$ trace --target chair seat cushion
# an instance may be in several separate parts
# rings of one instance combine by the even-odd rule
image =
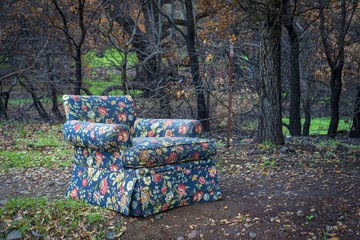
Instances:
[[[123,163],[126,168],[133,168],[158,166],[203,159],[208,159],[216,154],[215,144],[212,140],[195,138],[179,137],[133,137],[133,146],[124,150],[123,157]]]

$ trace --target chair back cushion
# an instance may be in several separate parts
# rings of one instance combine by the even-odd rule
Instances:
[[[127,125],[132,130],[136,117],[134,103],[132,97],[128,95],[124,96],[88,96],[68,95],[64,95],[63,98],[64,106],[67,120],[75,120],[99,123],[116,124],[123,124]]]

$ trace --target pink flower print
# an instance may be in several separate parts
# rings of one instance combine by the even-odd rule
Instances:
[[[201,146],[205,149],[207,149],[209,147],[209,143],[204,142],[200,144],[202,145]]]
[[[94,129],[90,132],[90,136],[92,140],[96,140],[95,139]]]
[[[167,158],[166,163],[167,161],[167,165],[168,164],[174,163],[173,162],[177,157],[177,153],[175,152],[171,152]]]
[[[192,157],[192,159],[199,159],[199,153],[194,153]]]
[[[188,126],[184,124],[185,125],[183,125],[178,128],[178,133],[183,134],[181,135],[185,135],[187,132],[189,128]]]
[[[202,185],[204,185],[206,181],[204,177],[202,176],[200,177],[199,178],[199,183]]]
[[[118,140],[119,141],[126,142],[129,138],[129,132],[126,130],[122,129],[120,133],[117,134]]]
[[[175,120],[166,120],[164,124],[166,126],[171,126],[174,121]]]
[[[104,107],[100,106],[99,108],[98,106],[98,111],[101,115],[105,116],[107,113],[107,109]]]
[[[110,167],[110,170],[113,171],[117,171],[118,169],[118,167],[114,164],[113,163]]]
[[[107,192],[108,190],[108,183],[106,179],[102,179],[101,184],[102,186],[100,190],[100,194],[104,196]]]
[[[166,203],[162,205],[162,211],[164,211],[168,209],[168,207],[167,203]]]
[[[88,182],[88,181],[85,177],[82,181],[82,186],[85,187],[87,186]]]
[[[110,119],[106,119],[105,122],[107,124],[113,124],[113,121]]]
[[[203,194],[203,192],[199,190],[198,190],[193,197],[193,201],[199,202],[202,198]]]
[[[99,165],[103,163],[103,156],[100,152],[96,152],[96,157],[95,155],[96,160]]]
[[[71,96],[73,100],[78,101],[79,100],[79,96],[75,95],[73,95]]]
[[[165,195],[167,191],[168,187],[166,186],[165,186],[161,188],[161,192]]]
[[[195,125],[195,131],[196,133],[201,134],[202,130],[202,126],[199,122],[199,124]]]
[[[71,195],[71,198],[76,198],[78,194],[78,190],[79,189],[75,188],[71,191],[70,197]]]
[[[157,173],[153,175],[153,179],[156,183],[160,182],[162,177],[161,174],[162,173]]]
[[[82,125],[80,122],[78,125],[77,123],[74,127],[75,132],[77,132]]]
[[[119,158],[120,157],[120,153],[116,151],[113,153],[115,158]]]
[[[173,134],[171,130],[166,130],[165,133],[165,137],[173,137]]]
[[[177,188],[177,191],[181,197],[184,195],[186,195],[186,186],[184,184],[180,184]]]
[[[127,118],[127,114],[125,113],[120,113],[117,115],[118,121],[120,121],[125,122]]]
[[[154,137],[154,133],[151,129],[148,133],[148,137]]]

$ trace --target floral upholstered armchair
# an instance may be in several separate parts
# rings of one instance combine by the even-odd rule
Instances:
[[[213,158],[217,152],[213,141],[199,138],[202,132],[202,125],[197,120],[147,119],[137,118],[132,98],[128,96],[86,96],[64,95],[63,98],[67,121],[63,126],[64,139],[74,146],[74,164],[72,178],[66,196],[73,199],[79,199],[88,203],[105,207],[127,215],[146,216],[180,206],[203,202],[218,200],[221,196],[217,179],[217,173]]]

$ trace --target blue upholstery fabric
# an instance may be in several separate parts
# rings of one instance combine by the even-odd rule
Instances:
[[[67,198],[79,199],[85,202],[101,206],[118,211],[127,215],[144,216],[150,215],[176,207],[197,203],[218,200],[221,195],[217,179],[217,173],[213,160],[202,160],[185,163],[168,165],[162,167],[151,169],[128,169],[122,172],[110,171],[99,169],[86,167],[75,164],[72,177],[71,183],[66,194]]]
[[[68,95],[64,95],[63,98],[64,106],[67,120],[75,120],[91,122],[113,124],[123,124],[127,125],[130,129],[132,128],[136,119],[136,115],[133,101],[131,96],[86,96]]]
[[[75,146],[92,148],[94,149],[113,150],[118,151],[127,148],[131,146],[131,135],[129,127],[125,125],[116,124],[111,124],[95,123],[79,121],[75,120],[71,120],[66,122],[63,127],[63,133],[64,137],[67,141]]]
[[[74,166],[71,181],[66,194],[68,198],[76,199],[111,209],[127,215],[146,216],[176,207],[190,204],[217,200],[221,198],[214,158],[216,151],[215,143],[210,140],[200,139],[202,128],[201,123],[195,120],[149,119],[136,119],[136,115],[133,102],[130,96],[115,97],[99,96],[84,96],[66,95],[63,97],[67,120],[63,128],[64,138],[74,146]]]
[[[192,138],[196,137],[200,137],[202,133],[202,126],[200,122],[196,120],[176,119],[148,119],[138,118],[135,123],[135,137],[192,137]]]
[[[147,137],[134,137],[133,146],[124,150],[123,161],[124,166],[128,168],[131,167],[136,168],[145,166],[148,167],[191,161],[202,159],[208,159],[216,154],[215,144],[213,141],[205,139],[182,137],[155,137],[151,138]]]

